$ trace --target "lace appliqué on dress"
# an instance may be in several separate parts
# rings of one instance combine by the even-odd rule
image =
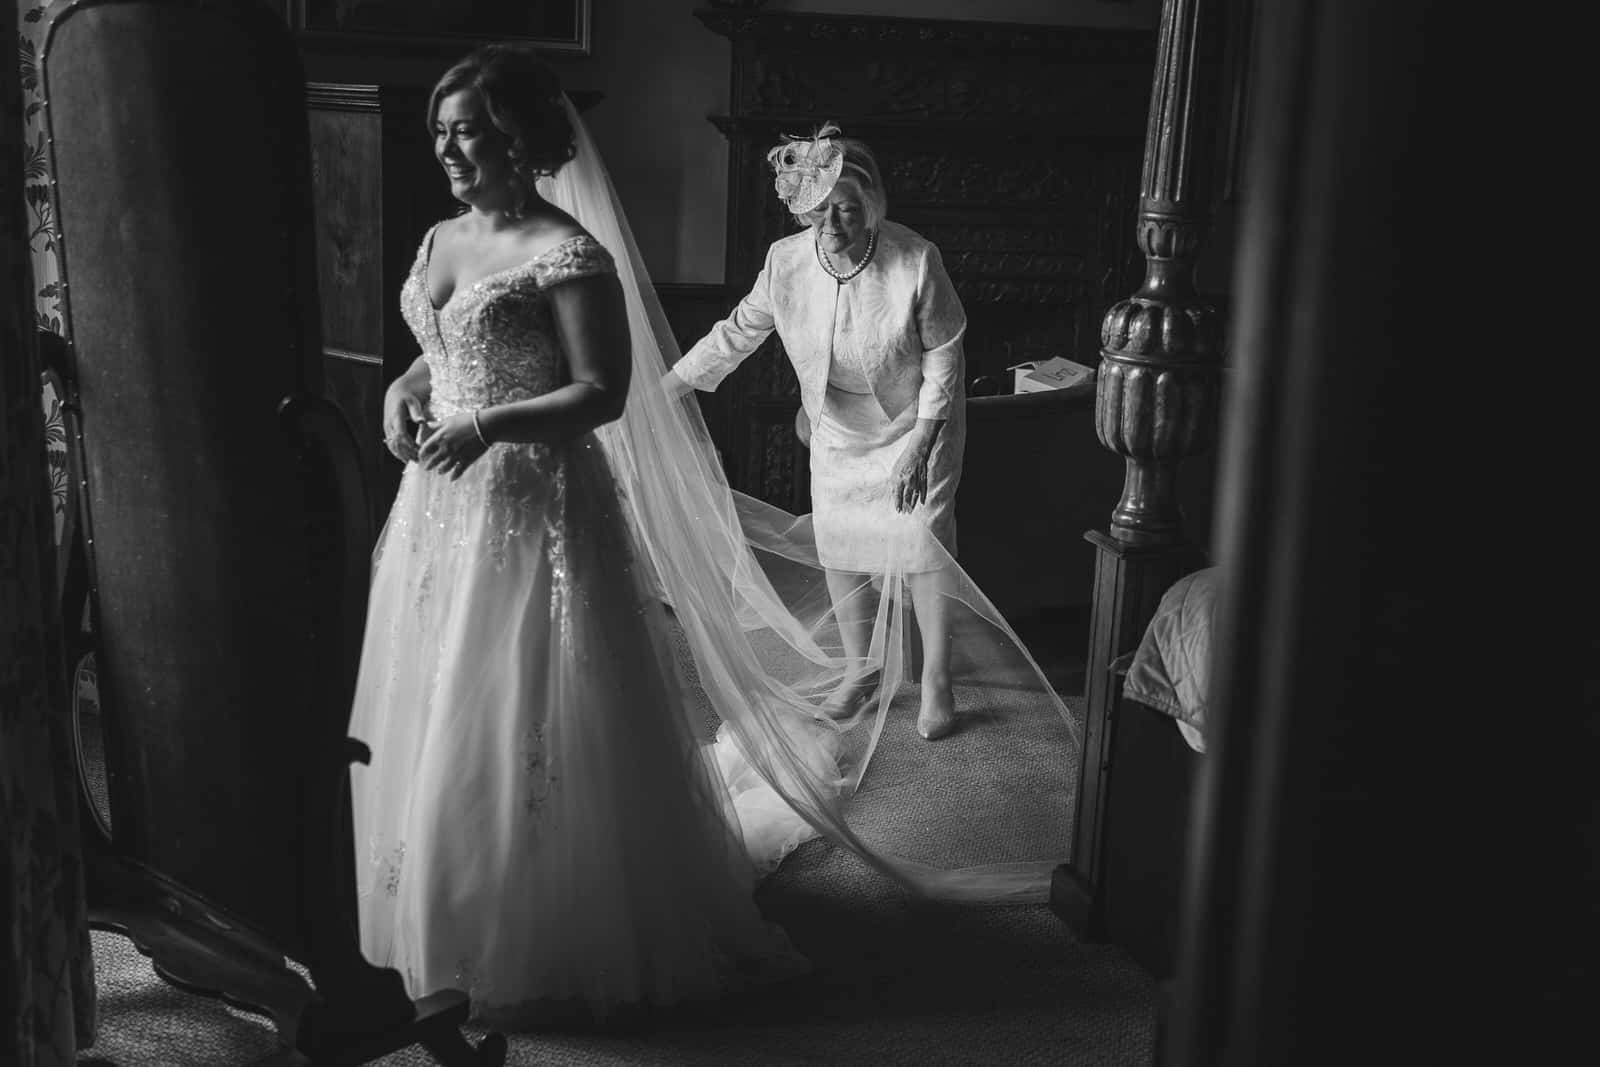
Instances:
[[[543,725],[534,725],[524,736],[522,748],[522,767],[526,780],[524,787],[524,806],[528,813],[537,815],[558,785],[559,776],[553,773],[548,756]]]
[[[374,837],[369,844],[369,866],[374,875],[368,891],[381,893],[389,897],[397,897],[399,890],[405,853],[404,843],[387,847],[381,838]]]
[[[586,235],[576,236],[517,266],[492,274],[452,294],[442,307],[434,308],[426,278],[434,231],[428,232],[401,293],[402,312],[422,348],[429,369],[431,389],[428,418],[438,420],[496,405],[534,398],[560,387],[564,360],[547,295],[551,288],[584,277],[616,271],[610,252]],[[426,472],[414,464],[407,468],[406,479],[425,479],[426,513],[432,530],[410,539],[413,551],[432,554],[443,547],[481,550],[496,567],[504,566],[507,543],[536,531],[552,539],[552,558],[561,559],[564,531],[543,520],[550,513],[560,514],[559,499],[565,477],[565,450],[540,444],[496,443],[456,481]]]

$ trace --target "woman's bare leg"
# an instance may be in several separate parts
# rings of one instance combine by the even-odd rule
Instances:
[[[841,719],[853,716],[861,703],[875,692],[878,684],[878,665],[868,661],[874,614],[874,604],[866,578],[859,574],[828,569],[825,575],[847,665],[845,675],[838,688],[824,703],[824,711],[832,717]]]
[[[946,576],[943,570],[907,575],[913,607],[922,641],[921,704],[917,724],[919,734],[929,740],[936,740],[950,733],[956,725],[950,663],[951,622],[948,598],[945,594]]]

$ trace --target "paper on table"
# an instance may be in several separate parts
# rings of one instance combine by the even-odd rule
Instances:
[[[1092,383],[1097,375],[1095,369],[1061,357],[1055,357],[1046,361],[1022,363],[1010,368],[1014,374],[1014,393],[1018,394],[1059,389],[1068,389]]]

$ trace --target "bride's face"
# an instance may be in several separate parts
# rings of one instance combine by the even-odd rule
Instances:
[[[509,196],[513,190],[514,174],[508,154],[510,139],[494,125],[477,90],[465,89],[442,98],[434,121],[434,147],[436,156],[450,181],[452,195],[468,205],[485,207]]]

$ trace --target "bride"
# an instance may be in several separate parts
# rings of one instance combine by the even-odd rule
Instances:
[[[621,414],[632,374],[627,319],[611,253],[570,216],[538,195],[535,179],[556,172],[574,153],[573,136],[553,74],[522,51],[491,47],[473,54],[444,74],[428,107],[438,161],[466,211],[427,232],[400,299],[423,355],[390,390],[384,415],[388,447],[408,466],[378,547],[350,733],[371,744],[372,765],[352,770],[362,944],[369,959],[399,969],[414,997],[448,987],[469,991],[477,1019],[503,1027],[570,1018],[603,1020],[619,1011],[715,996],[741,981],[780,978],[803,966],[781,931],[763,921],[751,898],[755,874],[734,829],[714,755],[696,737],[665,636],[663,609],[638,558],[613,473],[594,431]]]

